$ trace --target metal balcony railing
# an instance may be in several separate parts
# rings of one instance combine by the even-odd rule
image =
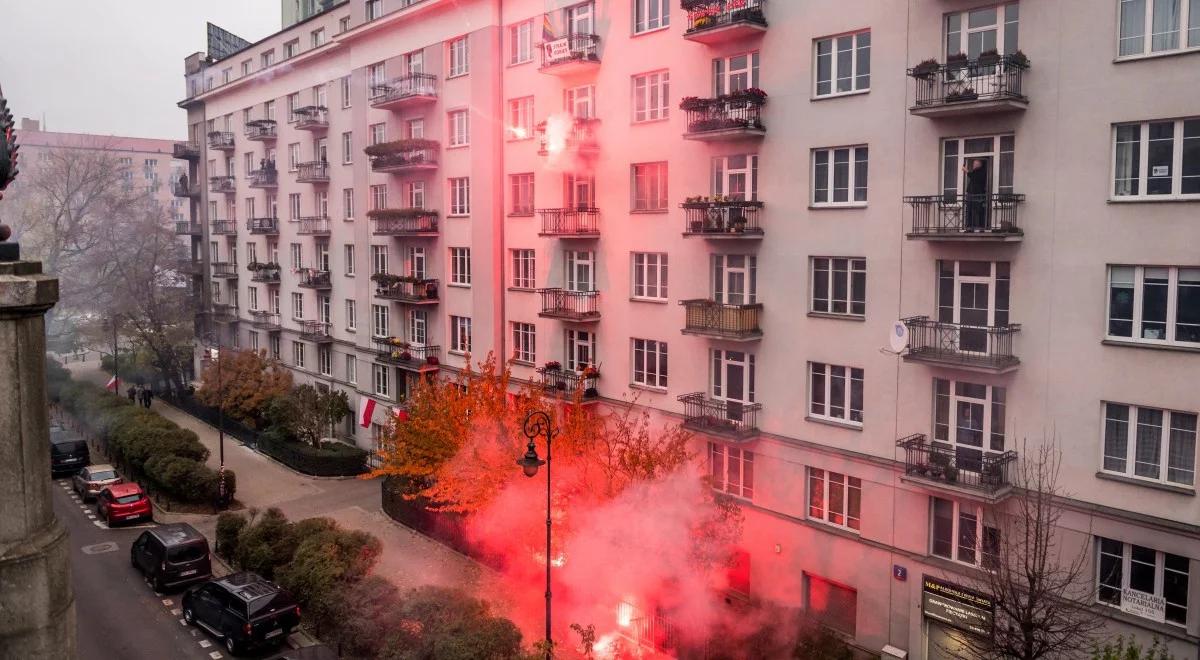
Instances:
[[[312,216],[308,217],[301,217],[296,221],[298,224],[297,233],[301,235],[327,235],[331,232],[330,219],[326,216]]]
[[[754,339],[762,336],[759,320],[763,305],[758,303],[752,304],[726,304],[707,299],[692,299],[679,302],[686,309],[684,333],[735,339]]]
[[[592,320],[598,320],[600,316],[599,303],[599,293],[595,291],[575,291],[558,288],[544,288],[537,290],[541,297],[541,307],[540,316],[551,318],[556,318],[579,321]]]
[[[392,80],[386,83],[370,86],[370,104],[376,108],[400,107],[408,102],[429,101],[436,99],[437,95],[437,78],[434,74],[420,73],[412,73]]]
[[[312,161],[297,163],[297,174],[296,181],[302,183],[320,183],[329,181],[328,163],[325,161]]]
[[[199,196],[201,191],[200,184],[190,183],[185,179],[181,179],[172,185],[172,191],[175,197],[192,197]]]
[[[301,130],[314,130],[328,128],[328,111],[326,107],[322,106],[305,106],[294,109],[292,116],[292,120],[295,124],[296,129]]]
[[[389,364],[415,369],[435,367],[440,363],[441,347],[434,345],[413,345],[400,338],[392,337],[374,337],[373,342],[377,356],[377,361]]]
[[[542,223],[541,236],[599,236],[599,208],[562,208],[538,209],[537,212],[541,218]]]
[[[281,330],[281,321],[280,314],[262,310],[256,310],[250,312],[252,320],[252,326],[256,328],[276,331]]]
[[[375,294],[377,298],[417,304],[422,303],[438,302],[438,289],[439,281],[435,279],[420,279],[407,277],[391,281],[376,281],[376,290]]]
[[[261,218],[251,218],[247,220],[247,228],[250,234],[255,235],[275,235],[279,233],[279,222],[277,217],[263,217]]]
[[[195,160],[199,159],[201,152],[199,143],[188,142],[184,143],[173,143],[173,157],[178,159]]]
[[[239,277],[238,266],[237,262],[212,262],[213,278],[227,278],[231,279]]]
[[[971,194],[947,193],[942,195],[920,196],[908,196],[903,199],[912,209],[912,222],[909,236],[915,238],[1002,238],[1018,237],[1024,234],[1018,223],[1018,209],[1025,195],[1010,193]]]
[[[750,24],[763,27],[767,26],[764,11],[766,0],[681,0],[681,8],[688,13],[685,37],[738,24]]]
[[[915,434],[899,439],[896,444],[905,451],[905,474],[927,481],[944,483],[953,486],[984,492],[993,495],[1011,487],[1017,456],[1016,451],[991,452],[978,448],[937,442],[929,443],[925,434]]]
[[[236,181],[234,176],[215,176],[209,178],[210,184],[210,192],[231,194],[236,192]]]
[[[237,305],[226,303],[213,303],[212,308],[212,312],[213,320],[219,323],[235,323],[239,321],[238,317],[239,309]]]
[[[249,175],[249,187],[254,188],[273,188],[278,186],[278,171],[272,167],[271,168],[252,171]]]
[[[438,231],[438,215],[436,211],[404,209],[386,209],[367,213],[374,223],[373,234],[378,235],[402,236],[409,235],[436,235]]]
[[[681,102],[681,108],[685,111],[687,127],[685,137],[711,138],[733,135],[758,135],[765,134],[766,128],[762,121],[762,110],[765,104],[765,96],[749,91],[744,91],[715,98],[688,98]]]
[[[178,235],[200,235],[202,232],[202,227],[199,223],[195,223],[187,221],[177,221],[175,224],[175,233]]]
[[[258,262],[251,262],[246,266],[251,273],[251,281],[266,283],[280,283],[280,268],[277,264],[273,264]]]
[[[331,324],[313,320],[304,320],[299,322],[300,328],[299,337],[304,340],[321,343],[333,341],[330,332],[330,328]]]
[[[235,235],[237,232],[237,227],[235,221],[223,220],[218,220],[220,219],[210,221],[210,232],[214,235]]]
[[[235,148],[234,135],[232,132],[222,131],[214,131],[207,134],[207,139],[209,148],[221,150],[231,150]]]
[[[576,117],[567,129],[559,133],[548,130],[548,124],[544,121],[538,124],[535,129],[539,136],[539,155],[545,156],[567,152],[583,156],[590,156],[599,152],[599,143],[595,134],[595,129],[598,118],[580,118]]]
[[[908,75],[913,78],[915,86],[913,111],[963,103],[1015,102],[1020,105],[1028,102],[1022,83],[1023,74],[1028,68],[1028,62],[1023,55],[989,55],[972,60],[958,59],[941,64],[932,62],[920,64],[908,70]]]
[[[599,36],[594,34],[584,34],[579,33],[544,42],[541,49],[541,69],[548,69],[571,63],[578,63],[585,62],[592,63],[599,62]]]
[[[331,275],[330,271],[319,270],[311,268],[303,268],[298,271],[300,279],[298,286],[305,288],[322,289],[331,288]]]
[[[764,232],[760,225],[759,216],[764,203],[757,201],[734,200],[730,201],[691,201],[681,204],[685,218],[684,236],[701,236],[723,238],[761,237]]]
[[[277,122],[273,120],[263,119],[258,120],[252,120],[245,125],[244,134],[247,140],[264,141],[273,140],[277,138]]]
[[[708,398],[704,392],[695,392],[679,396],[678,400],[683,404],[684,427],[701,432],[727,436],[737,439],[744,439],[758,434],[757,415],[762,408],[761,404],[727,400],[719,400]]]
[[[438,143],[424,140],[405,145],[406,141],[401,141],[368,147],[367,154],[370,159],[372,171],[379,173],[398,172],[409,170],[415,170],[434,169],[438,167]]]
[[[598,398],[598,381],[600,376],[599,371],[593,368],[586,368],[580,372],[568,369],[543,367],[536,369],[536,373],[540,376],[541,384],[546,391],[564,399],[571,400],[578,398],[585,401]]]
[[[909,343],[906,359],[965,366],[995,371],[1008,371],[1020,364],[1013,352],[1013,338],[1020,329],[1020,324],[1010,324],[998,326],[981,326],[935,321],[924,315],[902,319],[909,332]]]

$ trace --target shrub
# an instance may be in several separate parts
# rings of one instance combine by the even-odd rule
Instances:
[[[370,576],[333,592],[324,606],[309,609],[305,612],[309,622],[315,626],[322,639],[337,646],[345,656],[371,658],[379,657],[395,626],[394,617],[401,605],[401,592],[395,585],[380,576]]]
[[[223,512],[218,517],[216,531],[216,550],[217,554],[227,559],[231,559],[236,555],[239,535],[248,522],[246,517],[238,513]]]
[[[268,579],[273,579],[277,568],[290,560],[294,549],[291,526],[284,514],[277,508],[270,508],[244,528],[238,538],[235,560],[239,567],[256,573]]]
[[[415,660],[435,657],[441,660],[497,660],[521,657],[523,653],[520,630],[508,619],[492,616],[486,603],[460,590],[437,587],[421,587],[406,594],[398,614],[399,623],[379,657],[391,660]]]
[[[314,608],[320,609],[326,607],[332,593],[339,583],[360,580],[375,562],[381,550],[381,545],[377,538],[360,531],[345,531],[331,528],[305,538],[296,548],[291,561],[277,571],[277,578],[280,584],[293,593],[310,611]]]
[[[56,403],[60,402],[62,389],[70,382],[71,377],[70,373],[63,365],[53,358],[47,357],[45,366],[46,370],[47,392],[47,396],[49,401]]]
[[[1093,651],[1092,660],[1173,660],[1173,656],[1156,636],[1150,648],[1144,647],[1131,638],[1127,639],[1122,636],[1118,636],[1115,641],[1109,641],[1102,647],[1096,647]]]

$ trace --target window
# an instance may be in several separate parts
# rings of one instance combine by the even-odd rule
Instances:
[[[864,146],[813,150],[813,185],[812,198],[814,206],[861,206],[867,203],[868,148]]]
[[[633,122],[653,121],[669,118],[669,72],[663,71],[650,73],[633,76],[632,80],[633,90]]]
[[[533,23],[531,19],[511,26],[509,30],[510,50],[510,59],[509,64],[514,65],[532,61],[532,37]]]
[[[596,333],[589,331],[568,329],[564,333],[564,354],[566,358],[566,368],[577,373],[581,372],[587,367],[597,364],[596,343]]]
[[[248,59],[241,62],[241,75],[246,76],[250,74],[252,65],[252,60]]]
[[[1137,615],[1182,626],[1186,625],[1189,583],[1189,558],[1097,536],[1097,601]],[[1123,598],[1125,590],[1138,592],[1164,601],[1161,614],[1147,612],[1145,607],[1126,607]]]
[[[509,124],[507,128],[509,139],[517,140],[533,138],[533,97],[523,97],[516,99],[512,99],[508,101]]]
[[[666,389],[668,384],[668,347],[666,342],[633,338],[632,343],[632,378],[634,383],[648,387]]]
[[[668,257],[666,253],[642,253],[636,252],[631,254],[632,268],[632,296],[637,299],[660,300],[665,301],[667,297],[668,271]]]
[[[326,295],[318,296],[318,320],[323,323],[327,324],[331,324],[331,298]]]
[[[386,141],[386,123],[378,123],[369,125],[370,145],[375,145],[380,144]]]
[[[1200,199],[1200,118],[1115,125],[1114,132],[1113,194],[1115,198],[1153,200],[1187,198]],[[1196,17],[1200,21],[1200,10]]]
[[[564,250],[564,278],[567,290],[578,292],[591,292],[596,290],[594,285],[595,279],[595,252],[582,250]]]
[[[424,137],[424,122],[423,118],[414,118],[406,121],[407,137],[413,139],[420,139]]]
[[[288,163],[289,171],[296,171],[300,160],[300,147],[299,143],[288,144]]]
[[[957,13],[947,14],[945,24],[945,55],[964,53],[971,59],[976,59],[983,51],[994,50],[1003,55],[1014,53],[1018,48],[1019,3],[979,8]]]
[[[258,352],[260,348],[260,334],[256,331],[251,331],[248,333],[249,345],[250,349],[255,352]]]
[[[713,88],[714,96],[719,96],[759,86],[759,52],[750,52],[713,60]]]
[[[426,279],[426,252],[424,247],[410,246],[406,248],[405,256],[404,275],[421,279]]]
[[[754,355],[741,351],[717,349],[711,349],[710,388],[712,398],[724,402],[755,403],[755,375],[756,367]],[[732,405],[729,411],[732,415]]]
[[[1006,388],[999,386],[990,386],[962,381],[957,381],[935,378],[933,382],[933,446],[953,450],[956,468],[978,473],[982,468],[983,458],[1004,451],[1005,445]]]
[[[275,334],[268,334],[268,342],[270,354],[270,357],[275,360],[280,360],[281,350],[281,343],[280,336]]]
[[[464,36],[459,38],[454,39],[449,42],[449,66],[448,77],[453,77],[467,74],[469,70],[468,38]]]
[[[866,260],[862,259],[834,257],[813,257],[811,261],[812,275],[812,295],[810,308],[812,312],[861,317],[865,315]]]
[[[372,267],[372,274],[388,273],[388,247],[385,245],[371,245]]]
[[[261,54],[260,61],[261,59],[261,68],[266,68],[274,64],[275,55],[274,50],[270,50],[272,51],[267,51]]]
[[[352,163],[353,144],[352,137],[352,132],[347,131],[342,133],[341,145],[342,147],[342,160],[343,164],[348,164]]]
[[[711,258],[710,270],[712,278],[711,284],[713,300],[718,303],[732,305],[756,304],[756,257],[752,255],[733,255],[713,254]]]
[[[354,212],[354,190],[350,188],[343,189],[342,203],[344,220],[348,221],[353,220]]]
[[[311,44],[313,48],[319,47],[325,43],[325,30],[323,28],[311,31]]]
[[[424,50],[417,50],[403,54],[403,62],[404,71],[409,74],[417,74],[424,73]]]
[[[737,200],[757,200],[757,188],[758,156],[754,154],[738,154],[714,157],[711,161],[711,191],[713,195],[721,195],[727,198]]]
[[[450,215],[464,216],[470,214],[470,179],[467,177],[449,178],[450,196],[451,194],[450,207]]]
[[[857,33],[821,39],[815,41],[816,75],[814,92],[816,96],[828,96],[870,90],[870,48],[871,34],[869,30]]]
[[[470,140],[469,135],[469,116],[467,110],[456,110],[448,113],[449,137],[449,147],[469,145]]]
[[[533,289],[535,285],[535,251],[531,249],[513,249],[512,254],[512,287],[520,289]]]
[[[291,193],[288,198],[289,204],[289,212],[290,214],[289,219],[292,221],[297,221],[301,216],[301,193]]]
[[[406,184],[407,188],[407,199],[409,208],[425,209],[425,185],[423,181],[413,181]]]
[[[654,212],[667,210],[668,186],[668,167],[666,162],[635,164],[631,166],[632,180],[632,191],[631,210],[636,211]]]
[[[386,305],[379,305],[371,304],[372,318],[372,337],[389,337],[389,307]]]
[[[339,83],[341,95],[341,108],[350,108],[352,103],[351,84],[351,76],[348,75],[341,78]]]
[[[288,42],[283,45],[284,59],[289,59],[295,56],[299,50],[299,40],[293,40]]]
[[[1110,338],[1150,344],[1194,345],[1200,342],[1200,268],[1132,266],[1109,266],[1108,322],[1106,336]]]
[[[1118,53],[1120,57],[1130,57],[1200,47],[1200,0],[1120,0],[1120,29]],[[1145,39],[1148,32],[1151,39]]]
[[[305,364],[305,346],[302,342],[296,341],[292,341],[293,355],[293,364],[298,368],[304,368]]]
[[[471,283],[471,249],[468,247],[453,247],[450,249],[451,255],[451,285],[469,286]]]
[[[640,34],[669,26],[669,10],[670,0],[633,0],[633,34]]]
[[[595,88],[593,84],[564,89],[564,111],[569,112],[575,119],[590,119],[595,118]]]
[[[997,564],[1000,545],[1000,530],[986,521],[982,506],[972,503],[959,502],[931,497],[932,506],[931,519],[931,555],[976,566],[990,567]]]
[[[863,387],[864,369],[815,362],[811,362],[810,369],[809,414],[816,418],[844,422],[858,426],[863,424]]]
[[[332,376],[332,350],[327,346],[318,346],[318,370],[320,374],[327,376]]]
[[[536,330],[534,324],[528,323],[512,322],[513,340],[513,360],[532,365],[536,360]]]
[[[365,13],[365,20],[370,21],[377,19],[382,15],[382,0],[366,0]]]
[[[389,368],[383,365],[373,365],[373,382],[375,394],[384,397],[390,397]]]
[[[453,316],[450,317],[451,325],[451,331],[450,352],[461,353],[471,353],[471,317]]]
[[[530,173],[524,173],[510,175],[511,202],[511,215],[532,215],[534,208],[534,175]]]
[[[351,354],[345,355],[345,378],[348,383],[356,384],[357,380],[357,362],[355,356]]]
[[[427,339],[428,318],[426,310],[416,309],[409,309],[409,331],[408,338],[410,343],[417,346],[425,346]]]
[[[753,476],[754,456],[753,452],[739,448],[726,446],[711,441],[708,445],[709,469],[713,489],[741,498],[753,500]]]
[[[815,468],[808,468],[808,518],[817,520],[856,531],[860,530],[861,482],[859,478]]]
[[[295,113],[296,110],[299,105],[299,92],[290,94],[286,98],[287,105],[288,121],[291,123],[295,123],[299,119]]]
[[[354,276],[355,272],[355,246],[352,244],[344,244],[343,249],[344,275],[349,276]]]
[[[371,204],[371,210],[379,210],[386,209],[388,204],[387,193],[387,184],[378,184],[376,185],[371,185],[369,189]]]
[[[1149,481],[1189,487],[1195,484],[1197,421],[1197,414],[1115,403],[1104,403],[1104,440],[1103,471]]]
[[[292,313],[293,318],[297,320],[304,320],[303,298],[302,294],[298,292],[291,293]]]
[[[346,326],[347,330],[356,331],[357,325],[357,309],[356,300],[352,299],[346,299],[345,302]]]

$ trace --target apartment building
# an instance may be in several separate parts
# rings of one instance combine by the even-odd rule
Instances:
[[[225,345],[266,348],[306,379],[395,404],[422,374],[458,368],[493,351],[512,360],[515,376],[596,406],[631,399],[692,429],[718,489],[741,500],[747,521],[736,592],[803,609],[871,653],[908,658],[961,657],[955,641],[989,626],[995,606],[970,588],[1001,544],[990,510],[1011,496],[1018,463],[1050,441],[1063,453],[1060,486],[1068,493],[1057,539],[1066,553],[1086,552],[1095,571],[1096,607],[1114,634],[1162,638],[1179,658],[1195,655],[1200,634],[1200,507],[1195,496],[1197,393],[1190,385],[1200,367],[1200,231],[1191,225],[1200,197],[1200,98],[1195,93],[1200,11],[1196,2],[1130,0],[849,2],[839,4],[758,0],[474,1],[350,0],[218,61],[189,57],[187,107],[202,233],[194,238],[197,280]]]

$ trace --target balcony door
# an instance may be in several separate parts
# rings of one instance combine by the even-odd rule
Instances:
[[[711,186],[713,195],[722,195],[728,198],[741,201],[757,199],[758,156],[754,154],[741,154],[717,157],[712,158],[712,177]]]
[[[964,52],[970,60],[977,59],[982,52],[994,50],[1003,55],[1010,54],[1018,50],[1019,3],[1012,3],[947,14],[945,26],[945,56]]]
[[[567,250],[565,254],[566,276],[566,290],[580,292],[588,292],[595,291],[595,283],[594,274],[595,266],[594,253],[590,251]]]
[[[403,55],[404,68],[408,74],[420,74],[424,72],[423,50],[418,50]]]
[[[408,342],[415,347],[421,347],[425,346],[427,339],[427,330],[428,322],[426,310],[409,310]]]
[[[595,33],[594,5],[590,2],[582,4],[567,8],[565,12],[567,22],[568,32],[571,35],[590,35]]]
[[[1005,423],[1006,389],[1002,387],[934,378],[934,403],[933,444],[954,451],[956,467],[977,473],[981,470],[983,457],[1005,451]]]
[[[569,174],[565,176],[564,187],[565,209],[589,209],[595,207],[595,178],[588,176]]]
[[[424,247],[413,247],[411,246],[406,249],[405,270],[407,275],[419,279],[425,279],[427,270],[426,252]]]
[[[755,355],[740,351],[712,349],[711,354],[710,381],[710,390],[712,399],[725,402],[726,419],[741,423],[743,416],[743,407],[754,402],[755,396]]]
[[[949,198],[966,192],[967,177],[963,170],[964,164],[969,170],[974,160],[982,160],[987,170],[987,192],[1010,194],[1014,192],[1013,179],[1014,175],[1015,139],[1014,135],[1001,135],[982,137],[944,139],[942,145],[942,176],[943,194]]]
[[[756,300],[756,257],[752,255],[718,255],[712,255],[711,267],[713,300],[718,303],[733,305],[755,304]]]
[[[321,242],[316,242],[316,269],[322,271],[330,271],[330,264],[329,247],[327,243]]]
[[[314,144],[314,148],[315,160],[319,162],[328,162],[328,157],[327,138],[323,137],[316,140]]]
[[[594,107],[595,89],[594,85],[584,85],[564,90],[564,111],[569,112],[574,119],[591,119],[596,116]]]
[[[719,96],[759,86],[759,53],[755,51],[730,56],[713,60],[713,86],[714,96]]]
[[[571,371],[582,372],[585,367],[595,364],[596,352],[596,338],[595,333],[589,331],[568,329],[565,333],[565,344],[566,366]]]
[[[988,328],[1009,324],[1009,264],[1005,262],[959,261],[938,261],[938,322],[954,324],[958,327],[942,338],[951,345],[945,347],[960,352],[987,355],[993,351],[992,342],[998,340]]]

